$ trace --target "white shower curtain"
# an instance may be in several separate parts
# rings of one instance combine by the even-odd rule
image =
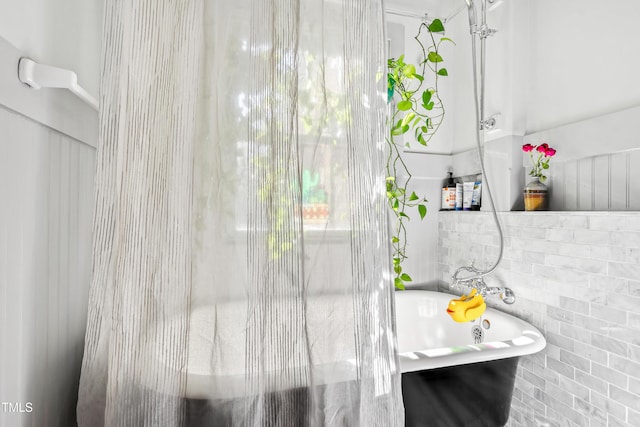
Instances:
[[[393,300],[384,187],[384,131],[386,88],[382,0],[106,0],[94,229],[94,265],[78,409],[79,426],[392,426],[404,424],[395,342]]]

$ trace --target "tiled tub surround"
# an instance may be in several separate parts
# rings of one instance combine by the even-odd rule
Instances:
[[[547,339],[547,347],[542,352],[522,358],[518,370],[509,426],[572,426],[585,427],[608,426],[640,426],[640,213],[576,212],[507,212],[499,214],[505,233],[505,256],[497,271],[487,278],[487,285],[511,287],[518,298],[514,305],[508,306],[495,297],[490,298],[488,305],[523,318],[541,330]],[[476,266],[485,266],[494,261],[498,253],[498,238],[491,214],[483,212],[441,212],[439,216],[439,258],[441,286],[446,288],[455,269],[476,259]]]

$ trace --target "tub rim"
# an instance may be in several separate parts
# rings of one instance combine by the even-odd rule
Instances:
[[[546,339],[540,331],[528,322],[509,313],[501,311],[491,307],[487,307],[487,313],[507,318],[515,323],[521,331],[521,335],[505,341],[495,341],[451,347],[445,347],[407,351],[398,348],[398,358],[401,372],[411,372],[474,363],[524,356],[536,353],[546,348]],[[402,295],[402,299],[426,294],[430,295],[435,294],[444,301],[459,297],[457,295],[444,292],[424,290],[404,290],[395,292],[396,314],[397,320],[398,300],[398,295]]]

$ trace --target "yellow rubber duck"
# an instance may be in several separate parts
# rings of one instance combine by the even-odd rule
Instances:
[[[460,298],[451,300],[448,305],[447,312],[455,322],[466,322],[475,320],[485,312],[486,308],[486,304],[482,295],[478,294],[476,289],[472,289],[469,295],[462,295]]]

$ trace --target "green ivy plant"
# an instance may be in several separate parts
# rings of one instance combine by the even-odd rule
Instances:
[[[391,238],[395,288],[405,290],[405,283],[412,281],[412,277],[403,270],[402,263],[406,259],[407,233],[405,222],[410,220],[409,212],[416,208],[421,220],[427,213],[426,198],[418,195],[414,192],[408,193],[407,189],[412,176],[402,157],[402,146],[410,147],[410,142],[403,142],[405,135],[412,135],[419,144],[426,146],[440,127],[444,117],[445,111],[438,89],[438,81],[440,77],[448,76],[448,71],[443,66],[443,58],[440,52],[440,45],[445,42],[453,42],[450,38],[438,37],[437,41],[435,35],[444,33],[444,26],[441,20],[436,19],[429,23],[422,22],[415,38],[422,51],[424,60],[417,65],[406,62],[404,56],[388,59],[388,100],[391,105],[389,120],[389,132],[386,138],[389,149],[386,168],[386,192],[389,205],[395,216],[395,227]],[[426,79],[432,74],[433,79]],[[432,80],[433,85],[427,84]]]

